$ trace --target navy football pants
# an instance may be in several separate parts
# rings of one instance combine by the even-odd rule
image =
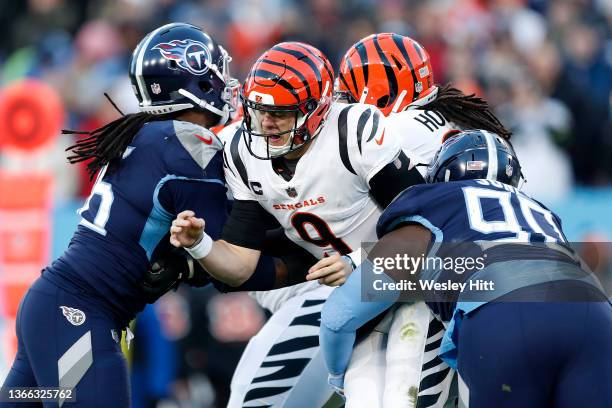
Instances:
[[[64,407],[128,407],[130,403],[127,363],[122,353],[117,336],[121,336],[121,329],[108,317],[89,305],[85,299],[73,295],[41,277],[30,288],[20,304],[16,322],[18,345],[17,355],[3,387],[56,387],[60,386],[75,387],[76,395],[76,403],[63,403]],[[0,403],[1,407],[41,407],[40,403]],[[58,407],[58,402],[44,404],[45,407]]]
[[[468,389],[470,408],[493,407],[545,408],[550,407],[568,408],[572,407],[605,408],[612,407],[612,306],[605,302],[570,302],[560,303],[544,302],[518,303],[494,302],[483,306],[465,317],[459,330],[458,370]]]

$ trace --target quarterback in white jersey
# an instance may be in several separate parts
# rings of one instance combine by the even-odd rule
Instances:
[[[224,152],[227,166],[226,179],[235,199],[256,201],[269,213],[273,215],[291,240],[304,247],[319,259],[335,252],[345,254],[358,249],[362,242],[375,238],[374,226],[380,213],[379,205],[369,196],[371,178],[389,163],[398,157],[400,149],[397,138],[386,136],[383,123],[384,116],[371,106],[359,104],[350,105],[331,104],[325,124],[317,137],[297,163],[292,177],[288,180],[279,175],[279,170],[284,170],[251,155],[243,137],[239,134],[226,144]],[[262,137],[252,141],[251,150],[265,151],[266,142]]]
[[[263,232],[280,226],[286,236],[322,260],[316,264],[318,276],[324,283],[341,284],[346,272],[336,270],[338,263],[345,269],[356,260],[341,260],[339,254],[346,255],[358,250],[362,243],[375,238],[375,224],[381,211],[400,191],[424,180],[414,165],[421,159],[410,158],[404,154],[396,136],[385,132],[385,117],[375,107],[359,104],[348,105],[332,103],[333,69],[321,52],[302,43],[281,43],[264,53],[254,65],[243,87],[244,124],[226,144],[224,152],[227,184],[231,187],[235,202],[221,240],[212,242],[202,230],[205,221],[183,213],[172,225],[171,243],[185,247],[214,276],[231,284],[239,284],[249,277],[260,254]],[[237,371],[252,371],[249,385],[233,381],[230,406],[317,406],[325,388],[297,384],[296,379],[310,370],[314,373],[313,380],[325,382],[324,368],[318,358],[318,329],[320,309],[331,289],[315,281],[282,290],[282,296],[267,306],[275,312],[267,326],[248,346],[245,355],[252,354],[255,347],[263,349],[264,361],[255,367],[243,358]],[[297,325],[313,330],[296,330]]]

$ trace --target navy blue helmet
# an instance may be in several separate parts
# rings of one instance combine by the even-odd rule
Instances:
[[[204,109],[218,115],[220,124],[225,124],[235,110],[237,99],[239,82],[229,76],[229,64],[231,57],[216,41],[198,27],[184,23],[173,23],[159,27],[147,35],[134,50],[130,64],[130,77],[141,111],[154,114],[161,114],[188,109]]]
[[[447,139],[436,154],[428,169],[426,178],[428,183],[442,182],[473,179],[483,179],[494,180],[517,187],[522,175],[520,164],[510,143],[497,135],[484,130],[468,130],[456,134]]]

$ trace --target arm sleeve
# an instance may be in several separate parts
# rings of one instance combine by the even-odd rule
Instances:
[[[382,208],[386,208],[392,201],[397,196],[406,189],[414,185],[424,183],[424,179],[413,162],[410,160],[414,160],[408,157],[401,151],[397,158],[385,166],[374,175],[369,182],[371,195]]]
[[[281,228],[276,228],[278,229],[266,231],[264,243],[262,247],[263,251],[254,274],[243,284],[237,287],[231,287],[219,282],[214,285],[222,292],[259,290],[257,291],[270,290],[293,285],[304,282],[308,269],[317,262],[317,258],[301,247],[288,239]]]
[[[248,280],[238,287],[232,287],[222,282],[215,279],[212,279],[214,286],[222,293],[242,291],[265,291],[274,289],[276,284],[276,266],[275,262],[271,257],[265,256],[261,256],[254,272]]]
[[[274,256],[276,259],[276,265],[278,272],[277,276],[276,287],[284,287],[304,282],[308,269],[319,260],[305,249],[289,239],[285,234],[282,228],[266,231],[266,238],[263,250],[264,255]]]
[[[252,249],[262,250],[265,243],[266,231],[277,228],[278,224],[275,218],[261,207],[257,201],[241,200],[236,200],[232,206],[232,210],[222,233],[222,239],[232,244]]]

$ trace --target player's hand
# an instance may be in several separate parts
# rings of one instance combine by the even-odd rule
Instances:
[[[156,259],[151,265],[145,275],[141,285],[147,303],[153,303],[170,290],[175,290],[181,282],[193,287],[201,287],[211,283],[211,279],[207,272],[182,249],[169,247],[173,249],[166,252],[163,256]]]
[[[306,280],[310,281],[318,279],[319,283],[331,286],[339,286],[346,282],[347,278],[353,271],[352,265],[350,265],[344,260],[340,254],[336,253],[328,257],[323,258],[310,268],[306,277]]]
[[[178,214],[176,219],[172,223],[170,230],[170,243],[176,247],[186,247],[188,248],[192,246],[199,240],[202,235],[204,230],[205,222],[202,218],[195,217],[195,212],[188,210]]]

